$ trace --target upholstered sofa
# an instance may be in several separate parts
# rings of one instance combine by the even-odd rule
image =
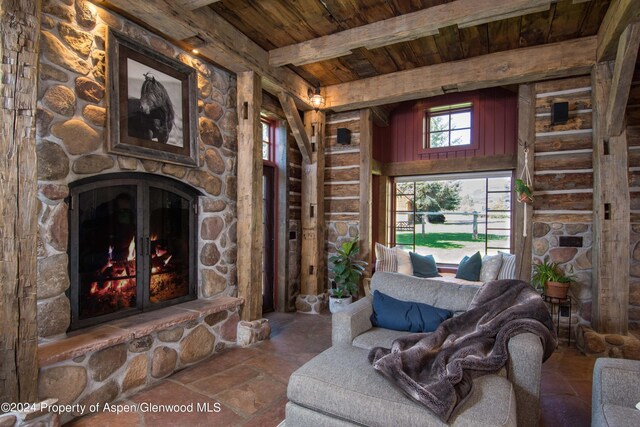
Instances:
[[[371,297],[365,297],[352,304],[344,311],[332,315],[332,347],[314,358],[292,374],[289,381],[286,414],[286,426],[350,426],[355,425],[378,426],[440,426],[445,425],[427,409],[407,397],[373,369],[366,358],[370,348],[377,346],[389,347],[394,339],[406,333],[371,326],[370,317],[373,310]],[[510,360],[502,372],[481,377],[475,380],[473,393],[453,415],[448,424],[455,426],[534,426],[538,424],[540,378],[543,350],[539,338],[532,334],[526,333],[512,338],[509,343]],[[478,290],[478,286],[461,285],[391,273],[378,272],[372,277],[371,288],[401,300],[422,302],[452,311],[457,314],[464,312]]]
[[[640,426],[640,411],[634,407],[640,400],[640,361],[605,358],[598,358],[594,367],[592,389],[592,427],[633,427]]]

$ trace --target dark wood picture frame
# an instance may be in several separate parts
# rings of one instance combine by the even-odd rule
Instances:
[[[196,87],[196,70],[172,58],[162,55],[116,31],[109,30],[107,43],[108,65],[108,101],[109,121],[108,126],[107,151],[111,153],[193,167],[199,167],[199,161],[197,137],[198,131],[198,117]],[[137,78],[141,80],[139,72],[143,77],[140,99],[130,96],[130,85],[137,84],[128,73],[135,65]],[[145,87],[159,89],[161,93],[155,92],[153,97],[144,98]],[[170,91],[164,88],[168,85],[172,85]]]

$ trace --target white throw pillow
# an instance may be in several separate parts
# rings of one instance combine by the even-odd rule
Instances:
[[[499,273],[497,278],[498,280],[507,279],[516,279],[516,267],[515,265],[516,257],[514,254],[510,254],[501,252],[503,259],[502,266]]]
[[[376,257],[376,271],[385,272],[397,272],[398,268],[398,264],[396,254],[396,248],[390,248],[383,245],[377,242],[375,247]]]
[[[402,249],[398,247],[395,247],[397,260],[397,272],[403,274],[413,276],[413,268],[409,252]]]
[[[503,256],[501,252],[496,255],[485,255],[482,260],[482,264],[479,279],[482,282],[487,282],[491,281],[496,280],[501,269],[503,262]]]

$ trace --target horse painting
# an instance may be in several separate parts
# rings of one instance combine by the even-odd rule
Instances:
[[[141,89],[140,98],[128,98],[128,126],[129,136],[149,140],[156,140],[161,143],[166,144],[174,125],[175,115],[173,105],[165,87],[150,73],[144,73],[144,79]]]

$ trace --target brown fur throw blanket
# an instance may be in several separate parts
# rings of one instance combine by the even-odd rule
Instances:
[[[445,321],[432,333],[419,333],[407,335],[394,341],[391,349],[373,348],[369,354],[369,360],[378,371],[410,397],[433,411],[442,421],[447,422],[456,407],[464,402],[473,389],[473,378],[499,371],[506,363],[509,357],[507,344],[510,337],[528,331],[539,336],[543,344],[545,360],[554,352],[557,340],[550,313],[540,296],[528,283],[515,280],[500,280],[486,283],[482,286],[472,301],[467,312]]]

